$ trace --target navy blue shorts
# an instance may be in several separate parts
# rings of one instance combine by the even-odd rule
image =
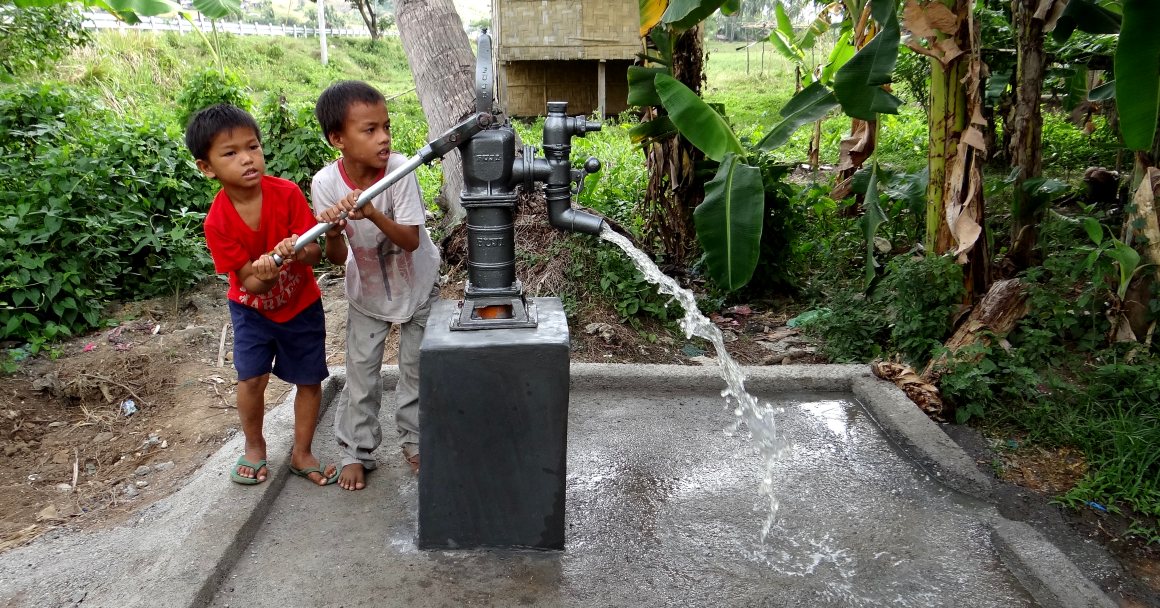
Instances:
[[[285,323],[273,322],[254,309],[229,301],[229,305],[234,335],[234,364],[240,382],[272,372],[286,382],[297,385],[311,385],[321,383],[329,374],[325,358],[325,321],[322,303],[321,298]]]

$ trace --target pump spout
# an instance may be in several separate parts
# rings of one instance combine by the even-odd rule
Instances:
[[[603,228],[604,220],[594,215],[574,209],[571,205],[571,194],[568,187],[562,187],[548,186],[546,190],[546,200],[550,224],[560,229],[596,235],[600,234]]]

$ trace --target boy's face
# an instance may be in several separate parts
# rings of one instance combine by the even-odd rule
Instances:
[[[265,164],[263,152],[257,133],[248,128],[235,128],[218,134],[213,139],[205,160],[196,160],[197,167],[208,177],[219,180],[223,185],[244,188],[259,186],[265,171]]]
[[[355,103],[348,110],[341,132],[332,134],[331,143],[342,152],[344,159],[381,170],[387,166],[391,150],[390,118],[385,103],[379,102],[374,104],[362,103]]]

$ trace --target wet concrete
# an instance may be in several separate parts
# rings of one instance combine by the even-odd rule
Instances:
[[[211,606],[679,606],[1030,606],[1036,604],[1001,562],[992,543],[993,507],[947,488],[893,447],[857,400],[849,393],[754,393],[784,409],[777,419],[793,447],[790,456],[774,465],[775,494],[781,504],[775,525],[764,543],[759,536],[769,508],[759,489],[763,465],[744,433],[731,436],[723,432],[733,421],[713,383],[701,381],[694,387],[677,377],[627,386],[610,381],[572,388],[568,451],[567,546],[563,552],[489,551],[421,551],[415,548],[418,485],[389,439],[380,450],[381,467],[369,477],[369,488],[360,492],[314,487],[299,479],[290,479],[238,563],[223,579]],[[315,445],[321,458],[335,460],[331,427],[334,408],[329,408]],[[384,428],[391,437],[392,417],[384,414]]]

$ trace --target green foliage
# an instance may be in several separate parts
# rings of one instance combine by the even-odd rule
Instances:
[[[1156,517],[1160,515],[1160,466],[1154,446],[1160,442],[1160,424],[1154,402],[1160,380],[1160,360],[1153,349],[1133,344],[1107,346],[1110,324],[1105,314],[1120,283],[1119,261],[1102,254],[1113,240],[1100,236],[1108,230],[1094,218],[1075,219],[1049,215],[1042,225],[1043,246],[1054,253],[1041,266],[1028,270],[1023,278],[1027,286],[1029,312],[1001,344],[996,336],[959,352],[939,384],[944,398],[955,407],[959,422],[980,418],[987,424],[1011,427],[1026,433],[1030,443],[1076,446],[1084,452],[1090,472],[1060,500],[1076,507],[1093,500],[1114,510],[1125,505],[1134,516],[1145,516],[1134,524],[1135,533],[1148,537],[1158,534]]]
[[[83,26],[83,18],[77,10],[68,6],[49,8],[18,8],[9,4],[0,4],[0,81],[27,72],[43,71],[73,50],[89,44],[91,36]]]
[[[314,116],[312,107],[303,106],[293,110],[282,93],[276,92],[268,95],[259,112],[259,124],[262,132],[267,174],[294,181],[306,193],[310,193],[314,174],[337,157],[337,153],[324,141]]]
[[[639,329],[641,317],[650,317],[663,321],[668,320],[667,297],[661,296],[654,285],[650,284],[627,256],[617,248],[605,242],[600,242],[596,254],[596,265],[601,292],[607,297],[621,319]]]
[[[1089,166],[1114,167],[1118,150],[1122,148],[1114,131],[1108,127],[1106,117],[1096,116],[1092,118],[1093,132],[1089,135],[1057,113],[1045,112],[1043,118],[1043,156],[1044,166],[1054,171],[1073,172],[1080,173]]]
[[[806,331],[823,338],[822,352],[834,363],[865,362],[877,358],[882,354],[881,344],[889,337],[889,324],[881,310],[857,290],[840,290],[828,300],[828,307],[803,319],[796,325]]]
[[[949,258],[900,256],[889,263],[884,277],[867,297],[854,290],[841,290],[832,299],[825,314],[817,315],[802,327],[824,339],[824,353],[836,362],[867,361],[888,352],[898,352],[911,365],[920,366],[932,357],[950,331],[953,314],[957,309],[963,295],[962,269]]]
[[[181,109],[179,123],[184,126],[194,114],[205,107],[221,103],[228,103],[239,107],[247,111],[251,110],[251,100],[243,82],[237,73],[231,70],[220,71],[212,69],[206,69],[189,80],[178,97],[178,103]]]
[[[954,314],[959,308],[965,294],[962,269],[952,258],[944,256],[922,258],[898,257],[891,261],[879,291],[886,307],[888,316],[893,320],[891,327],[891,344],[893,349],[901,353],[905,360],[917,366],[929,360],[950,332]]]
[[[16,88],[0,92],[0,223],[3,227],[0,248],[13,253],[0,260],[0,339],[28,341],[35,352],[45,342],[97,325],[103,304],[111,300],[152,297],[190,284],[210,273],[208,253],[196,237],[205,215],[191,206],[209,201],[209,184],[197,174],[179,138],[161,128],[118,116],[55,84]]]

